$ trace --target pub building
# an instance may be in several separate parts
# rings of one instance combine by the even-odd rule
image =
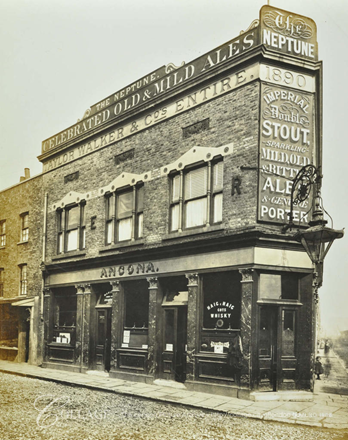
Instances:
[[[288,219],[292,180],[304,164],[321,164],[321,63],[318,59],[315,23],[309,18],[265,5],[249,28],[230,41],[191,62],[178,67],[171,63],[158,69],[91,107],[76,124],[44,141],[39,159],[43,165],[43,186],[47,195],[45,249],[45,260],[43,266],[44,367],[80,372],[102,371],[111,377],[150,383],[158,380],[181,383],[188,389],[246,398],[254,391],[312,390],[312,343],[314,336],[313,274],[312,265],[302,245],[295,240],[293,231],[281,232]],[[304,229],[311,218],[310,198],[294,210],[294,221]]]

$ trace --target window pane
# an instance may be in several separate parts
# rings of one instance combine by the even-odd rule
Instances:
[[[143,236],[143,214],[139,214],[138,217],[138,224],[137,237],[140,238]]]
[[[22,232],[22,241],[28,241],[29,231],[28,227],[27,229],[23,229]]]
[[[77,235],[78,230],[76,229],[72,230],[67,232],[67,251],[76,250],[77,248],[77,243],[78,233]]]
[[[28,228],[29,226],[29,214],[25,214],[23,217],[23,229]]]
[[[112,218],[113,211],[112,206],[113,205],[112,201],[112,197],[111,196],[106,199],[106,219],[109,220]]]
[[[21,283],[21,295],[26,295],[27,293],[27,281],[25,280],[24,279]]]
[[[214,192],[222,190],[223,186],[223,162],[219,162],[213,166],[213,192]]]
[[[221,193],[214,195],[214,206],[213,221],[214,223],[221,222],[222,220],[222,199],[223,201],[222,193]]]
[[[260,298],[265,299],[281,299],[281,275],[275,274],[260,274]]]
[[[85,249],[86,245],[85,247],[86,231],[85,227],[84,226],[81,230],[81,242],[80,249]]]
[[[5,234],[6,230],[6,221],[4,221],[0,223],[0,232],[1,234]]]
[[[118,241],[130,240],[131,238],[132,222],[132,218],[126,218],[128,219],[120,220],[118,223]]]
[[[130,191],[125,193],[118,195],[117,200],[117,218],[122,218],[127,217],[132,215],[133,195],[133,191]]]
[[[290,310],[284,310],[283,313],[283,321],[282,344],[282,356],[295,356],[295,312]]]
[[[112,221],[109,221],[107,224],[107,231],[106,240],[106,244],[111,244],[112,242]]]
[[[144,187],[142,186],[137,189],[137,212],[141,212],[143,211],[144,201]]]
[[[298,286],[298,278],[297,274],[291,273],[284,273],[286,274],[282,274],[282,299],[290,299],[297,300],[298,298],[299,291]]]
[[[207,191],[207,169],[206,167],[200,168],[189,172],[185,177],[185,200],[187,200],[198,197],[206,195]]]
[[[176,176],[174,176],[172,180],[172,202],[176,202],[179,201],[180,193],[180,176],[178,175]]]
[[[58,232],[61,232],[62,230],[62,211],[58,211],[57,214],[57,228]]]
[[[63,235],[61,232],[58,236],[58,253],[62,253],[63,249]]]
[[[67,225],[67,229],[71,229],[77,225],[81,224],[80,223],[80,221],[79,214],[80,214],[78,205],[76,206],[67,211],[68,220]]]
[[[175,205],[171,207],[171,231],[177,231],[179,226],[179,205]]]
[[[186,204],[186,226],[187,228],[204,225],[206,224],[207,210],[207,198],[202,199],[194,200]]]
[[[6,235],[2,235],[1,237],[0,235],[0,246],[5,246],[6,244]]]

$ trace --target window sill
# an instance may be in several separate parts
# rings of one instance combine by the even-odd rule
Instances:
[[[63,253],[56,256],[52,257],[52,261],[55,261],[65,259],[78,257],[82,257],[86,255],[86,251],[70,251],[72,252]]]
[[[21,241],[17,243],[17,245],[21,245],[26,244],[30,241],[28,240],[24,241]]]
[[[163,241],[190,236],[199,235],[212,232],[225,230],[222,224],[217,224],[219,225],[206,226],[194,228],[186,230],[184,230],[181,232],[172,232],[168,234],[167,234],[162,238],[162,242]]]
[[[7,248],[5,247],[7,246],[0,246],[0,250],[3,249]]]
[[[128,248],[133,247],[144,244],[144,239],[136,239],[138,240],[131,241],[127,241],[114,244],[111,244],[104,247],[99,250],[99,253],[103,253],[109,251],[117,249]]]

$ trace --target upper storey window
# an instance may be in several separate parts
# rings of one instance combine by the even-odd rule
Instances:
[[[207,226],[218,223],[222,221],[222,201],[223,179],[223,161],[215,163],[209,162],[205,165],[174,175],[171,182],[170,231],[181,231],[185,229],[202,226]]]
[[[4,247],[6,244],[6,220],[1,220],[0,223],[0,247]]]
[[[85,205],[81,203],[78,205],[74,205],[58,211],[57,219],[58,233],[58,253],[67,252],[77,250],[81,250],[85,248],[85,234],[86,230],[85,225]]]
[[[144,194],[144,186],[135,187],[135,186],[129,189],[110,194],[106,198],[106,244],[110,244],[137,239],[143,237],[143,216]]]
[[[27,295],[27,288],[28,284],[27,273],[27,264],[23,264],[19,266],[20,272],[20,295]]]
[[[27,242],[29,238],[29,213],[27,212],[22,214],[21,215],[21,238],[20,236],[21,242]]]

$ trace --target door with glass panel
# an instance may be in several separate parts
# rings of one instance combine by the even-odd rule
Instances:
[[[111,308],[106,308],[104,309],[96,309],[97,317],[97,322],[96,355],[96,369],[102,371],[110,371],[110,361],[111,339]]]
[[[186,377],[186,355],[187,333],[187,306],[177,306],[179,307],[164,308],[164,327],[162,361],[162,377],[169,380],[184,382]]]
[[[277,306],[261,306],[259,310],[258,351],[259,368],[258,373],[258,384],[260,390],[269,391],[295,389],[296,379],[296,366],[297,362],[296,353],[296,340],[295,336],[296,328],[296,311],[290,308]]]

